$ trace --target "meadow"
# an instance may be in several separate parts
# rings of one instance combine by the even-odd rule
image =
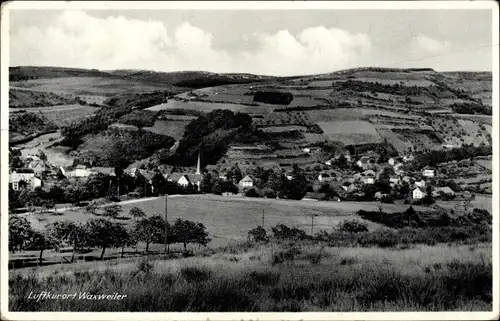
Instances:
[[[11,271],[9,277],[10,296],[9,307],[12,311],[186,311],[192,312],[259,311],[265,312],[328,311],[487,311],[492,309],[492,282],[491,244],[483,243],[472,245],[416,245],[404,248],[370,248],[325,246],[309,242],[279,243],[273,241],[269,244],[233,244],[214,250],[202,249],[190,258],[151,256],[147,258],[131,258],[102,262],[90,262],[68,265],[49,266]],[[84,292],[95,294],[121,293],[128,296],[122,300],[29,300],[26,295],[31,292],[67,293]],[[278,259],[285,253],[286,260]]]
[[[381,142],[381,138],[373,125],[365,121],[330,121],[328,122],[319,122],[317,123],[323,131],[325,136],[328,136],[332,140],[340,141],[347,145],[350,144],[375,143]]]
[[[169,197],[167,209],[169,221],[181,218],[203,223],[214,240],[209,245],[216,246],[227,243],[232,240],[240,240],[245,237],[250,229],[262,224],[262,217],[264,213],[264,227],[269,228],[280,223],[310,231],[313,214],[318,215],[314,220],[314,231],[325,230],[331,230],[335,225],[343,220],[356,217],[356,212],[361,209],[374,212],[380,208],[387,212],[397,212],[406,210],[409,205],[383,204],[375,202],[346,202],[300,201],[236,197],[227,197],[205,194],[201,195],[173,195]],[[83,208],[58,213],[35,214],[27,214],[26,216],[34,228],[42,229],[46,224],[62,220],[70,220],[84,222],[97,216],[86,213]],[[148,215],[160,214],[164,216],[164,207],[165,201],[163,197],[141,200],[122,203],[123,213],[128,219],[119,220],[131,226],[135,223],[128,215],[130,208],[136,206],[142,209]],[[369,228],[374,229],[380,225],[369,221],[365,221]]]
[[[172,109],[178,109],[195,110],[205,112],[209,112],[213,110],[220,109],[225,109],[230,110],[234,112],[242,112],[252,114],[259,114],[264,115],[273,110],[269,107],[257,106],[250,106],[233,103],[220,103],[212,102],[190,101],[183,101],[172,99],[166,103],[150,107],[145,110],[158,111]]]
[[[190,120],[156,120],[153,127],[144,127],[143,130],[148,130],[154,133],[159,134],[165,135],[173,137],[178,142],[183,136],[185,129],[186,125],[189,124]],[[188,117],[190,116],[185,116]]]

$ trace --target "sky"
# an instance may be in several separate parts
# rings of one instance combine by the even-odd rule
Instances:
[[[492,71],[492,14],[490,10],[468,10],[85,10],[10,10],[10,65],[53,66],[102,69],[143,69],[159,71],[201,70],[215,72],[228,72],[283,76],[323,73],[356,67],[431,68],[441,71]]]

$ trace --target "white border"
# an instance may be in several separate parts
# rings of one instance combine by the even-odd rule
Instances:
[[[13,320],[106,320],[129,319],[152,320],[156,319],[169,320],[323,320],[327,319],[346,320],[494,320],[500,318],[499,293],[499,229],[500,225],[499,214],[499,140],[499,53],[499,20],[498,3],[494,1],[383,1],[319,2],[315,1],[299,2],[281,2],[275,1],[257,2],[253,1],[219,2],[183,2],[157,2],[141,1],[133,2],[77,1],[73,2],[61,1],[21,1],[2,4],[1,21],[1,108],[0,112],[1,142],[0,162],[1,166],[1,228],[0,232],[1,242],[1,282],[0,303],[2,319]],[[310,10],[318,9],[367,10],[388,10],[403,9],[407,10],[466,9],[481,9],[492,10],[492,43],[497,45],[492,47],[493,70],[493,94],[492,98],[493,112],[493,193],[492,197],[493,219],[493,239],[492,243],[493,261],[493,312],[487,312],[361,312],[337,313],[333,312],[305,313],[139,313],[124,312],[118,313],[87,312],[83,313],[69,312],[8,312],[8,248],[7,244],[8,222],[7,206],[8,188],[2,188],[8,186],[8,81],[9,51],[9,11],[23,9],[69,10],[78,9],[149,10],[153,9],[222,10],[226,9],[237,10]]]

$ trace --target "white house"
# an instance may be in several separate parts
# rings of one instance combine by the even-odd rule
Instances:
[[[415,186],[423,188],[426,186],[426,181],[422,179],[423,180],[417,181],[415,182]]]
[[[66,172],[66,176],[69,177],[87,177],[91,175],[91,171],[87,169],[84,165],[77,165],[74,170]]]
[[[417,200],[422,199],[427,195],[426,191],[420,187],[415,187],[412,192],[412,198]]]
[[[391,188],[392,187],[393,187],[400,184],[401,181],[399,176],[390,176],[389,180]]]
[[[240,180],[238,184],[240,188],[250,188],[254,186],[254,180],[248,175],[247,175],[241,180]]]
[[[169,181],[175,182],[178,184],[183,187],[186,187],[190,184],[196,185],[198,189],[200,189],[201,181],[203,177],[202,175],[198,174],[174,173],[173,173],[167,177],[168,182]]]
[[[363,183],[368,185],[375,184],[375,178],[371,176],[366,176],[364,177],[363,178]]]
[[[39,178],[35,177],[35,174],[33,170],[29,170],[25,171],[23,170],[19,172],[13,171],[9,176],[9,183],[13,184],[12,185],[12,188],[16,191],[20,189],[20,184],[18,184],[22,181],[26,182],[28,188],[35,189],[33,188],[40,187],[41,185],[41,181]]]

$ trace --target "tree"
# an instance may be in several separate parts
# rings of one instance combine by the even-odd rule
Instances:
[[[125,228],[122,224],[116,223],[110,221],[105,219],[100,218],[98,219],[93,219],[88,221],[85,228],[87,232],[87,241],[86,243],[90,246],[95,247],[102,248],[101,257],[100,255],[101,261],[104,257],[105,251],[107,248],[116,247],[122,246],[123,238],[123,231]]]
[[[212,188],[211,190],[213,194],[220,195],[222,194],[222,185],[220,181],[221,180],[215,180],[212,186]]]
[[[182,243],[185,252],[187,248],[187,244],[191,243],[195,243],[199,244],[204,245],[208,244],[211,240],[208,235],[206,228],[203,224],[191,221],[178,218],[172,227],[172,231],[173,239],[178,243]]]
[[[38,153],[38,155],[41,160],[43,161],[47,161],[47,157],[45,153],[41,150],[39,148]]]
[[[71,259],[72,264],[74,261],[75,255],[77,250],[79,246],[81,246],[85,243],[87,232],[85,229],[85,226],[80,223],[74,223],[76,222],[65,220],[67,221],[61,221],[55,222],[49,225],[47,229],[52,237],[57,240],[61,243],[65,242],[73,246],[73,251]]]
[[[121,205],[115,204],[111,205],[109,205],[105,207],[104,206],[104,211],[103,215],[109,217],[113,218],[117,218],[119,215],[119,214],[123,212]]]
[[[159,215],[155,215],[148,218],[144,218],[137,223],[135,230],[136,235],[138,240],[146,243],[146,247],[145,251],[148,253],[150,243],[158,242],[163,243],[164,238],[165,226],[165,222],[163,218]],[[167,225],[167,229],[170,230],[170,229]],[[170,241],[170,234],[169,239]]]
[[[200,190],[204,193],[211,193],[212,191],[213,184],[215,180],[213,173],[205,173],[207,174],[203,175],[202,180],[200,186]]]
[[[49,233],[37,231],[33,231],[31,234],[27,243],[27,249],[32,250],[40,250],[39,261],[40,266],[43,262],[43,250],[54,248],[58,245],[58,241],[49,234]]]
[[[146,217],[146,215],[144,211],[141,208],[137,207],[132,207],[129,211],[129,215],[134,218],[137,223],[138,219],[142,219],[142,218]]]
[[[33,232],[30,222],[26,218],[17,216],[9,216],[9,244],[8,242],[9,247],[9,251],[15,252],[16,250],[20,250],[24,249],[29,238]]]
[[[164,194],[164,190],[165,180],[164,176],[159,172],[156,172],[152,179],[152,184],[155,191],[160,194]]]
[[[248,238],[256,242],[266,242],[270,239],[269,238],[266,231],[263,227],[259,226],[256,227],[248,232]]]

